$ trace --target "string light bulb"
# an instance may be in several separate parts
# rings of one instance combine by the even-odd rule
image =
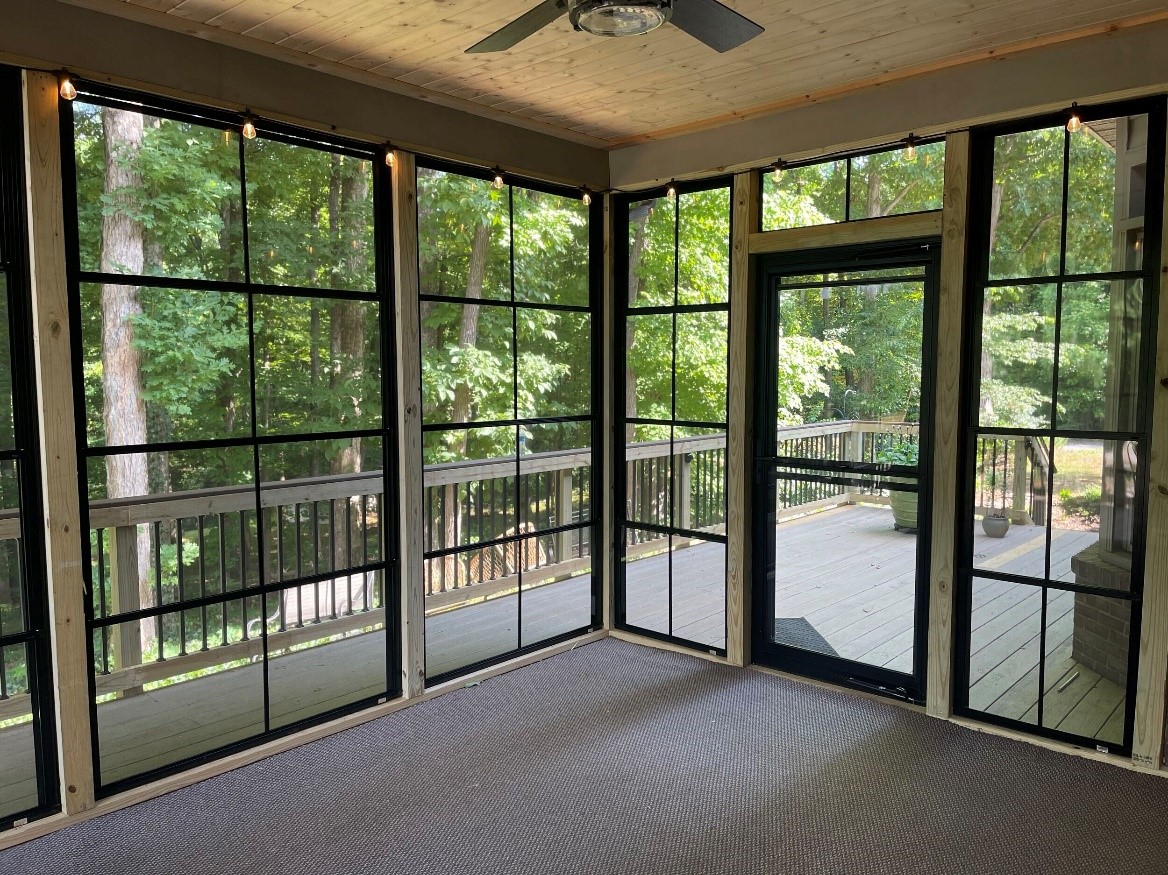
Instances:
[[[1077,102],[1072,104],[1070,115],[1066,124],[1066,130],[1070,133],[1076,133],[1081,130],[1083,123],[1078,110]]]
[[[676,182],[671,180],[666,190],[666,196],[671,199],[676,198],[677,196]]]
[[[387,143],[385,147],[385,155],[384,159],[386,166],[392,169],[395,165],[396,160],[392,144]]]
[[[257,132],[254,122],[254,118],[249,112],[245,117],[241,130],[242,135],[245,139],[252,140],[256,138]]]
[[[786,167],[786,162],[782,159],[777,159],[772,168],[772,175],[775,182],[777,183],[782,180]]]
[[[493,169],[494,177],[492,184],[495,189],[500,190],[504,188],[505,182],[502,169],[497,167]]]
[[[583,188],[582,193],[581,200],[584,206],[590,206],[592,202],[592,195],[588,188]]]
[[[59,94],[62,99],[69,101],[74,100],[77,96],[77,90],[70,76],[67,72],[63,71],[58,74],[59,90]]]
[[[915,136],[910,133],[906,139],[906,146],[904,152],[906,160],[911,161],[915,161],[917,157],[917,142]]]

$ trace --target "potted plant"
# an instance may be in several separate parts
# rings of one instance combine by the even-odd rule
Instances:
[[[889,503],[893,513],[894,530],[915,534],[918,528],[918,493],[890,488],[889,493]],[[919,450],[917,443],[906,441],[882,449],[877,455],[876,461],[884,464],[913,467],[918,465]],[[898,482],[898,478],[888,478],[893,482]]]
[[[994,538],[1004,538],[1010,527],[1010,520],[1006,515],[1005,511],[997,509],[991,509],[982,518],[981,523],[983,530],[987,536]]]

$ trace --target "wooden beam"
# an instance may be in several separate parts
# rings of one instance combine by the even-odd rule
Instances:
[[[606,194],[603,201],[603,253],[604,267],[601,324],[593,329],[601,331],[603,348],[601,368],[602,392],[601,410],[603,439],[601,484],[604,491],[601,556],[602,594],[601,615],[603,628],[610,631],[615,625],[615,603],[614,592],[616,572],[617,540],[616,517],[619,499],[614,490],[616,475],[615,464],[616,430],[614,405],[617,391],[624,392],[623,374],[619,378],[614,369],[615,298],[614,243],[614,216],[612,195]]]
[[[398,453],[399,547],[401,583],[402,694],[407,698],[422,694],[425,684],[425,648],[423,529],[423,487],[421,369],[416,168],[413,154],[395,150],[392,180],[397,372],[397,443]]]
[[[1155,369],[1153,376],[1156,383],[1152,415],[1152,433],[1149,457],[1149,491],[1144,569],[1144,581],[1133,738],[1133,763],[1142,768],[1159,769],[1163,763],[1166,713],[1166,686],[1168,682],[1168,200],[1165,200],[1161,263]]]
[[[934,441],[932,469],[931,524],[926,709],[930,716],[946,718],[951,715],[953,692],[954,604],[957,503],[958,443],[960,428],[961,345],[965,292],[966,240],[969,198],[970,138],[968,131],[951,134],[946,140],[942,251],[941,256],[937,332],[938,340],[935,366]]]
[[[758,174],[748,172],[735,175],[732,189],[730,318],[728,375],[729,398],[728,416],[727,483],[727,659],[737,666],[750,664],[751,600],[751,457],[753,417],[754,326],[752,308],[754,275],[749,243],[758,235],[760,216],[760,187]]]
[[[79,493],[68,285],[65,271],[66,259],[57,82],[51,73],[24,72],[26,172],[33,320],[33,339],[39,421],[40,466],[49,597],[53,680],[56,693],[56,736],[63,811],[68,815],[84,811],[95,805],[89,693],[89,666],[85,613],[85,582],[82,570],[82,536]]]
[[[749,251],[750,255],[836,246],[883,242],[920,237],[934,237],[942,234],[942,211],[932,211],[834,224],[752,233],[749,239]]]

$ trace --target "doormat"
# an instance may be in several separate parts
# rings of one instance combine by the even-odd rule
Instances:
[[[818,632],[812,624],[804,617],[795,618],[776,618],[775,623],[774,639],[776,643],[792,646],[832,656],[838,656],[837,652]]]

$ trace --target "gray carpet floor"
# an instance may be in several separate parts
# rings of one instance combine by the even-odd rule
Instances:
[[[1073,875],[1168,872],[1168,781],[990,736],[846,694],[607,639],[430,701],[196,785],[0,853],[0,873],[200,875],[231,873],[330,875],[438,873],[595,873],[899,875],[903,873],[1021,873]]]

